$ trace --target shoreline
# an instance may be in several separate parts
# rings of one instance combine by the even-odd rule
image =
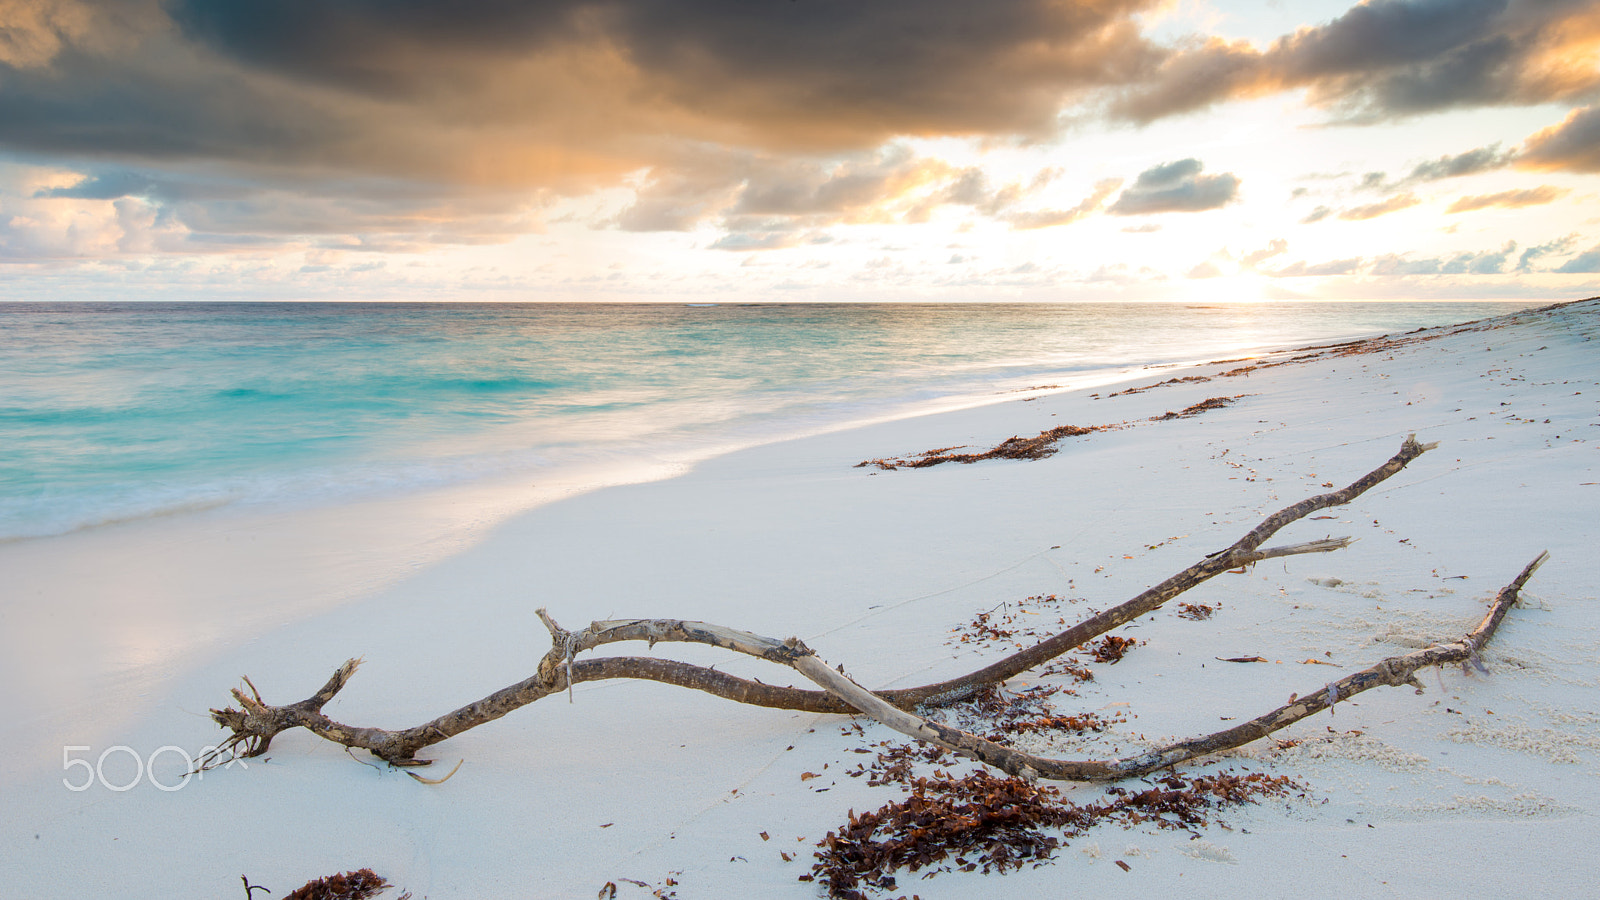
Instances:
[[[1586,376],[1567,329],[1545,343],[1569,355],[1566,370],[1542,356],[1536,328],[1457,331],[1364,354],[1265,367],[1226,380],[1226,392],[1255,391],[1238,404],[1193,418],[1079,438],[1049,459],[874,473],[853,464],[965,442],[979,448],[1058,425],[1161,416],[1224,390],[1197,381],[1097,399],[1080,388],[810,436],[723,454],[678,477],[563,499],[502,521],[479,542],[352,603],[275,625],[182,668],[124,724],[70,742],[154,747],[219,737],[202,713],[246,672],[274,703],[301,697],[346,656],[369,659],[340,702],[340,721],[403,728],[525,676],[548,642],[531,611],[543,604],[565,625],[615,615],[690,617],[804,640],[874,688],[964,669],[974,656],[945,645],[950,629],[1004,600],[1060,590],[1104,608],[1232,538],[1256,516],[1387,458],[1407,429],[1447,444],[1335,523],[1367,540],[1342,554],[1254,572],[1216,586],[1226,619],[1211,627],[1182,626],[1167,614],[1130,632],[1149,644],[1102,677],[1084,704],[1136,703],[1140,730],[1182,735],[1325,678],[1287,648],[1324,642],[1352,665],[1388,654],[1361,642],[1392,624],[1419,633],[1467,617],[1476,599],[1442,585],[1498,586],[1526,562],[1523,535],[1558,545],[1532,590],[1553,600],[1511,624],[1489,662],[1593,682],[1593,665],[1537,657],[1527,631],[1591,635],[1600,618],[1567,597],[1592,597],[1597,573],[1582,551],[1597,537],[1587,476],[1551,489],[1532,475],[1590,471],[1598,434],[1554,443],[1544,422],[1594,407],[1547,389],[1551,371]],[[272,887],[366,865],[418,896],[485,896],[550,880],[535,896],[574,896],[622,876],[656,882],[673,870],[690,896],[814,895],[755,833],[780,821],[802,858],[848,806],[867,809],[888,799],[846,779],[800,780],[799,773],[853,760],[841,719],[752,709],[662,686],[611,682],[578,687],[575,707],[554,698],[440,746],[435,757],[468,761],[450,784],[432,788],[359,765],[311,735],[284,735],[267,762],[216,774],[185,791],[65,794],[52,752],[0,785],[18,801],[0,878],[41,887],[38,896],[69,896],[100,867],[138,868],[131,846],[43,883],[49,860],[122,841],[153,850],[152,822],[185,826],[235,805],[289,819],[251,827],[247,848],[221,834],[195,845],[191,883],[213,892],[243,869]],[[1511,784],[1496,745],[1442,741],[1431,676],[1429,698],[1394,691],[1305,725],[1361,728],[1387,746],[1433,761],[1400,768],[1438,778],[1437,765]],[[1395,857],[1314,808],[1288,817],[1265,809],[1243,812],[1260,841],[1208,831],[1254,873],[1302,840],[1356,849],[1392,879],[1409,879]],[[1069,848],[1054,865],[982,882],[951,874],[918,884],[923,897],[969,896],[976,889],[1024,890],[1086,875],[1085,888],[1123,897],[1152,885]],[[1406,831],[1405,816],[1380,810],[1385,773],[1375,753],[1307,762],[1336,807]],[[1139,869],[1209,884],[1231,867],[1185,857],[1168,837],[1107,831],[1085,841],[1161,844]],[[1572,824],[1594,833],[1595,791],[1570,785],[1564,814],[1536,806],[1516,846],[1533,858],[1551,858],[1531,843]],[[1237,656],[1277,641],[1284,661],[1273,672],[1198,670],[1182,659]],[[1508,789],[1460,781],[1503,805],[1527,793],[1554,800],[1564,772],[1554,763]],[[1432,807],[1456,796],[1430,788],[1415,797],[1413,841],[1442,820],[1471,831],[1485,821]],[[1522,704],[1592,710],[1592,685],[1567,701],[1560,682],[1516,685]],[[1566,723],[1579,774],[1595,769],[1586,725]],[[474,819],[536,833],[539,848],[508,844]],[[1160,690],[1173,677],[1203,679],[1186,699]],[[1210,365],[1150,372],[1152,382],[1190,373],[1217,378]],[[1359,589],[1345,592],[1305,582],[1326,572]],[[348,830],[360,810],[377,811],[369,836]],[[1480,705],[1506,715],[1519,704],[1498,692]],[[1501,682],[1455,687],[1467,704]],[[770,670],[739,660],[725,669],[766,678]],[[1548,321],[1550,310],[1525,310],[1508,318]],[[5,684],[31,684],[38,675],[12,670]],[[550,804],[577,817],[558,827]],[[1553,884],[1581,883],[1571,865]],[[437,819],[419,831],[414,818],[426,809]],[[729,854],[760,861],[729,868]]]

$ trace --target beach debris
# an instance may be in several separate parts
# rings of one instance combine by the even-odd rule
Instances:
[[[1241,657],[1227,658],[1215,657],[1216,660],[1234,663],[1265,663],[1270,661],[1265,658],[1260,656],[1252,656],[1248,657]]]
[[[621,878],[617,880],[651,891],[651,896],[663,900],[674,900],[677,895],[673,888],[678,885],[678,881],[671,875],[678,875],[682,872],[673,872],[666,877],[661,885],[657,886],[640,880],[629,878]],[[612,900],[616,895],[616,885],[609,881],[606,886],[602,888],[600,900]]]
[[[949,462],[971,463],[991,459],[1042,459],[1054,454],[1057,449],[1055,445],[1064,438],[1085,435],[1114,426],[1082,426],[1064,425],[1047,430],[1032,438],[1010,437],[991,449],[980,453],[954,453],[960,446],[929,450],[905,459],[874,459],[857,463],[854,467],[876,466],[884,471],[902,468],[922,468]]]
[[[1219,606],[1215,607],[1208,604],[1182,603],[1179,607],[1179,617],[1196,621],[1208,620]]]
[[[989,450],[978,453],[957,453],[964,445],[932,449],[905,458],[875,458],[854,464],[855,468],[874,466],[882,470],[896,470],[902,468],[924,468],[948,462],[968,464],[991,459],[1013,459],[1036,460],[1047,458],[1057,452],[1057,444],[1065,438],[1087,435],[1095,432],[1128,428],[1137,423],[1125,423],[1085,426],[1064,425],[1047,430],[1032,438],[1010,437]],[[1196,403],[1179,412],[1170,412],[1142,421],[1160,422],[1193,417],[1207,411],[1224,408],[1249,394],[1242,394],[1229,397],[1214,397]]]
[[[1139,645],[1141,641],[1114,635],[1107,635],[1099,641],[1089,646],[1093,657],[1096,661],[1109,664],[1114,664],[1121,661],[1125,654],[1131,649]]]
[[[368,867],[359,870],[329,876],[311,881],[286,896],[283,900],[363,900],[376,896],[392,885]],[[406,893],[395,900],[405,900],[412,895]]]
[[[1248,395],[1241,394],[1230,397],[1212,397],[1194,404],[1178,412],[1168,412],[1161,416],[1153,418],[1149,421],[1167,421],[1194,417],[1204,412],[1223,408]]]
[[[799,880],[820,882],[834,899],[865,900],[869,891],[891,891],[897,888],[896,871],[923,872],[923,878],[950,871],[1000,873],[1048,863],[1062,845],[1104,823],[1190,831],[1212,824],[1216,811],[1269,797],[1305,792],[1305,788],[1288,777],[1233,771],[1189,776],[1170,773],[1140,788],[1108,787],[1103,800],[1080,805],[1063,799],[1058,789],[1017,777],[1002,778],[982,770],[957,778],[945,773],[918,777],[895,761],[875,783],[903,783],[910,796],[863,814],[850,813],[845,825],[822,839],[811,874]]]
[[[1207,382],[1213,379],[1209,377],[1197,375],[1170,379],[1162,382],[1127,389],[1106,395],[1108,399],[1114,397],[1141,393],[1155,388],[1178,384]]]
[[[453,767],[449,773],[442,777],[438,778],[431,778],[425,777],[415,772],[408,771],[405,773],[420,783],[432,785],[442,784],[447,781],[457,773],[465,762],[463,758]]]
[[[415,756],[420,750],[583,681],[628,678],[647,679],[698,690],[741,703],[809,712],[863,714],[894,730],[1024,779],[1105,782],[1136,778],[1188,761],[1251,743],[1366,690],[1383,685],[1421,687],[1416,670],[1471,660],[1488,643],[1522,588],[1549,555],[1543,552],[1497,595],[1483,621],[1466,637],[1382,660],[1235,727],[1122,759],[1060,760],[1036,756],[925,717],[920,713],[965,701],[1024,672],[1039,668],[1146,614],[1217,574],[1269,558],[1337,550],[1349,545],[1351,538],[1333,538],[1276,547],[1262,546],[1278,531],[1316,511],[1348,503],[1437,445],[1419,443],[1412,434],[1392,458],[1344,488],[1308,498],[1272,514],[1229,547],[1213,553],[1131,599],[968,674],[920,687],[871,692],[823,661],[797,637],[781,640],[716,624],[672,619],[599,620],[576,632],[563,629],[542,609],[540,613],[553,642],[533,676],[422,725],[398,731],[353,727],[334,722],[321,710],[349,681],[361,661],[351,658],[308,699],[284,706],[267,705],[248,679],[231,693],[241,708],[212,709],[212,718],[231,735],[198,765],[210,769],[239,756],[261,756],[278,733],[300,726],[344,747],[364,749],[395,766],[424,766],[432,762]],[[632,641],[698,643],[788,666],[823,689],[816,691],[767,684],[681,661],[644,657],[603,657],[578,661],[574,656],[608,644]],[[1124,651],[1129,639],[1117,639]]]

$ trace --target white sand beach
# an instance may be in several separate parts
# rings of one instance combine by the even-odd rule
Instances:
[[[225,737],[207,715],[246,674],[271,704],[307,698],[348,657],[365,663],[325,712],[346,725],[408,728],[529,676],[550,644],[536,608],[569,627],[621,616],[696,619],[805,643],[869,688],[914,686],[961,674],[1011,649],[999,641],[959,641],[960,629],[984,611],[1040,632],[1116,604],[1231,543],[1270,512],[1359,477],[1393,455],[1409,433],[1439,446],[1357,500],[1286,528],[1278,544],[1349,534],[1361,540],[1338,553],[1271,560],[1206,582],[1180,599],[1216,610],[1204,621],[1179,616],[1176,602],[1116,632],[1141,644],[1053,701],[1057,710],[1118,720],[1108,731],[1035,744],[1036,752],[1063,758],[1112,758],[1225,727],[1385,658],[1462,635],[1482,618],[1488,600],[1544,549],[1551,553],[1481,658],[1489,672],[1424,671],[1425,693],[1381,687],[1266,740],[1183,769],[1289,775],[1302,792],[1218,812],[1204,829],[1106,824],[1070,841],[1046,864],[1001,875],[900,873],[895,895],[935,898],[1193,895],[1293,897],[1592,896],[1600,870],[1600,476],[1600,299],[1370,342],[1143,372],[1125,383],[1021,392],[993,404],[757,447],[706,461],[675,477],[565,496],[504,521],[471,546],[419,551],[415,566],[326,597],[293,578],[294,555],[339,544],[336,520],[292,547],[250,548],[248,535],[193,527],[162,532],[166,559],[193,555],[195,570],[132,580],[131,529],[107,528],[41,554],[20,543],[0,547],[0,570],[19,593],[77,592],[78,601],[0,608],[10,654],[0,664],[9,763],[0,774],[0,898],[239,897],[242,875],[279,897],[315,877],[368,866],[414,898],[588,898],[614,883],[617,897],[812,898],[825,893],[808,876],[818,842],[847,818],[904,796],[846,773],[901,736],[867,719],[756,708],[657,683],[619,680],[579,685],[428,749],[436,777],[463,763],[451,780],[433,786],[298,729],[279,735],[266,755],[184,780],[182,759]],[[1052,457],[885,471],[855,463],[959,446],[980,450],[1064,424],[1129,426],[1063,440]],[[598,653],[667,655],[769,682],[800,684],[791,670],[702,647],[621,645]],[[94,614],[93,591],[151,597],[149,614],[117,620],[114,649],[83,645],[73,617]],[[122,683],[74,667],[111,652],[150,663]],[[1148,420],[1217,396],[1234,402],[1188,419]],[[1060,784],[1064,799],[1084,805],[1105,797],[1105,786]],[[183,593],[188,578],[232,585],[223,597]],[[151,757],[162,789],[134,770]],[[1041,683],[1032,672],[1007,685],[1013,691]]]

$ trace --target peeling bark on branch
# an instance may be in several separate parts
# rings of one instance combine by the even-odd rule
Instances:
[[[1320,509],[1344,504],[1396,473],[1435,444],[1419,444],[1412,435],[1389,461],[1341,490],[1309,498],[1267,517],[1244,537],[1128,601],[1026,649],[960,678],[922,687],[873,693],[831,668],[795,637],[783,641],[710,623],[664,619],[599,620],[578,631],[565,631],[542,608],[538,614],[552,634],[552,645],[533,676],[419,726],[397,731],[341,725],[325,715],[321,708],[347,684],[361,661],[351,658],[311,698],[285,706],[268,706],[246,677],[250,693],[234,689],[240,709],[211,710],[214,721],[232,733],[215,755],[200,765],[213,765],[230,755],[259,756],[279,733],[298,726],[348,748],[364,749],[396,766],[429,765],[415,756],[422,749],[582,682],[618,678],[639,678],[692,688],[746,704],[818,712],[863,713],[910,736],[941,745],[1015,775],[1063,780],[1100,781],[1131,777],[1252,741],[1378,684],[1416,684],[1414,671],[1425,666],[1471,659],[1492,635],[1523,584],[1545,557],[1536,560],[1502,593],[1481,626],[1462,640],[1387,660],[1326,686],[1324,690],[1229,730],[1119,761],[1068,761],[1037,758],[927,719],[909,710],[952,703],[1044,663],[1154,609],[1219,573],[1265,559],[1342,549],[1351,538],[1333,538],[1265,549],[1261,546],[1282,528]],[[625,641],[700,643],[789,666],[822,688],[819,692],[764,684],[687,663],[656,658],[622,657],[576,660],[576,654]]]

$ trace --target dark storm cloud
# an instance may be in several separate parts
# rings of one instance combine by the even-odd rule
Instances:
[[[1220,208],[1236,198],[1240,179],[1231,173],[1212,175],[1202,174],[1203,165],[1198,159],[1190,158],[1156,166],[1140,174],[1133,185],[1125,190],[1106,211],[1115,215],[1135,215],[1168,212],[1197,212]]]
[[[387,98],[471,92],[507,75],[506,66],[533,58],[579,58],[608,78],[623,77],[640,102],[678,107],[685,121],[713,130],[719,124],[772,146],[796,143],[863,147],[894,134],[1041,132],[1051,128],[1065,93],[1127,81],[1156,64],[1162,52],[1141,37],[1131,16],[1154,4],[1151,0],[1101,0],[1065,3],[1019,0],[976,5],[960,0],[808,0],[802,3],[735,0],[555,0],[541,4],[509,0],[463,0],[449,4],[416,0],[352,0],[338,4],[301,0],[262,4],[231,0],[175,0],[171,15],[184,35],[235,61],[330,88]]]
[[[1600,73],[1592,64],[1592,36],[1600,18],[1600,9],[1583,0],[1369,0],[1329,22],[1282,37],[1263,50],[1249,44],[1214,39],[1184,47],[1166,59],[1153,79],[1130,88],[1112,107],[1113,115],[1140,122],[1200,109],[1222,101],[1260,96],[1286,90],[1307,89],[1309,100],[1355,122],[1469,106],[1538,103],[1584,96],[1600,88]]]
[[[432,67],[414,65],[423,60],[461,64],[471,57],[482,59],[537,51],[559,41],[573,39],[582,28],[579,12],[595,5],[577,0],[455,0],[452,4],[411,0],[343,0],[334,4],[321,0],[177,0],[167,6],[173,21],[187,36],[233,58],[290,76],[383,94],[416,91],[439,72]]]
[[[308,148],[336,145],[349,131],[321,109],[265,91],[227,72],[205,72],[202,83],[187,83],[182,69],[163,71],[151,61],[118,62],[68,48],[55,57],[51,68],[14,69],[0,68],[0,148],[21,152],[157,159],[217,158],[241,163],[300,158]]]

